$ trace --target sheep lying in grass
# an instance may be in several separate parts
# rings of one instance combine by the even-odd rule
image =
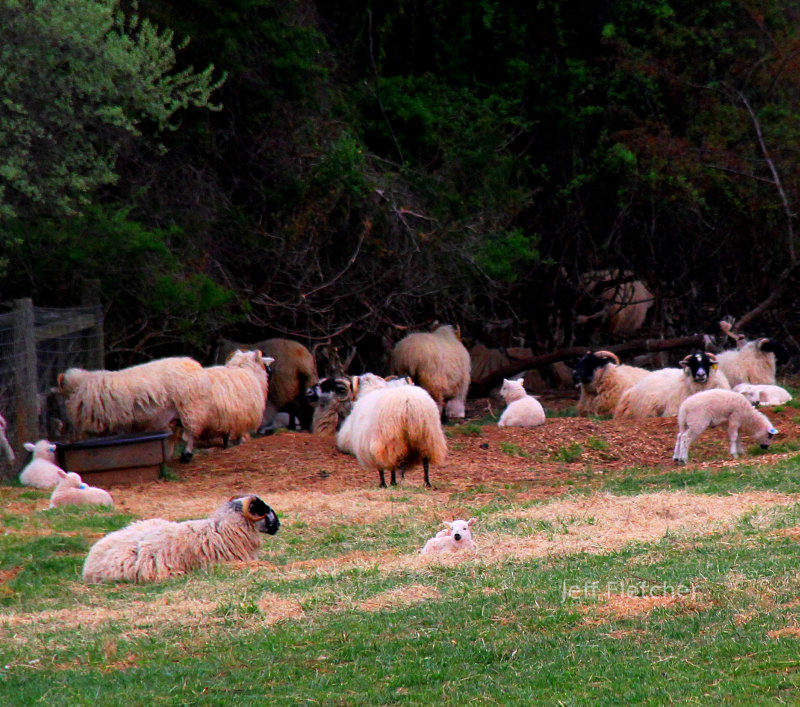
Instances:
[[[612,415],[623,393],[651,372],[643,368],[622,364],[615,353],[608,351],[588,352],[579,359],[572,371],[574,383],[579,387],[580,393],[577,405],[577,411],[580,416],[600,415],[607,416]]]
[[[80,475],[74,472],[66,472],[59,469],[60,480],[51,495],[49,508],[53,508],[68,505],[100,505],[113,507],[113,501],[111,496],[108,492],[101,488],[88,485],[82,481]]]
[[[745,396],[751,404],[765,406],[781,405],[791,400],[792,396],[789,391],[777,385],[741,383],[734,386],[733,390]]]
[[[446,521],[442,522],[447,527],[428,540],[420,552],[426,554],[465,551],[474,551],[476,547],[472,538],[471,527],[478,521],[474,516],[467,521],[463,520]]]
[[[517,380],[504,379],[500,392],[507,405],[498,422],[499,427],[534,427],[545,423],[545,413],[543,407],[536,398],[526,393],[521,379]]]
[[[33,455],[31,460],[22,471],[19,476],[19,481],[24,485],[44,489],[51,489],[58,485],[61,480],[63,471],[56,463],[56,445],[47,440],[40,440],[34,444],[29,442],[24,443],[24,448]]]
[[[759,443],[762,449],[767,449],[778,432],[764,414],[754,409],[744,396],[731,390],[710,390],[697,393],[689,397],[681,404],[678,414],[678,433],[672,459],[679,463],[686,463],[690,444],[707,428],[727,424],[731,455],[736,458],[743,453],[742,432],[749,434]]]
[[[261,533],[276,534],[280,524],[275,512],[257,496],[251,495],[232,500],[222,505],[210,518],[175,522],[156,518],[136,522],[101,539],[91,549],[82,568],[85,582],[122,581],[141,583],[158,581],[220,562],[247,561],[255,559],[261,544]]]

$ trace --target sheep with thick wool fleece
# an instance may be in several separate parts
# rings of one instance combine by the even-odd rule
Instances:
[[[391,471],[391,484],[396,485],[396,469],[419,462],[423,465],[425,486],[430,487],[429,465],[443,462],[447,454],[447,445],[440,421],[439,409],[428,392],[416,385],[379,385],[377,375],[369,392],[363,392],[364,381],[362,376],[362,390],[337,435],[337,447],[342,451],[354,454],[362,468],[379,471],[381,488],[386,486],[385,471]]]
[[[686,356],[680,363],[681,368],[666,368],[651,372],[623,393],[614,412],[614,418],[625,418],[642,419],[650,417],[669,417],[677,415],[681,403],[691,395],[704,390],[717,389],[729,390],[730,386],[726,378],[716,367],[716,359],[713,354],[700,352]]]
[[[740,348],[724,351],[716,355],[720,371],[724,373],[732,388],[741,383],[760,384],[776,384],[776,367],[778,363],[784,363],[788,358],[788,354],[782,345],[771,339],[764,338],[739,344]]]
[[[74,472],[69,472],[59,469],[60,481],[53,491],[50,500],[49,508],[53,508],[68,505],[99,505],[113,507],[113,501],[111,495],[104,489],[85,484],[80,475]]]
[[[733,387],[734,391],[743,395],[753,405],[771,406],[784,404],[792,399],[791,393],[783,387],[777,385],[740,383]]]
[[[454,398],[463,404],[466,400],[470,379],[471,362],[469,352],[460,340],[455,328],[450,325],[440,325],[432,332],[419,332],[410,334],[397,343],[392,352],[391,359],[391,369],[393,374],[412,377],[415,384],[427,390],[436,403],[444,422],[447,418],[446,404]],[[450,407],[455,414],[462,410],[461,406]]]
[[[83,579],[87,582],[122,581],[140,583],[159,581],[218,563],[238,561],[244,562],[256,559],[260,547],[262,533],[274,534],[279,530],[280,523],[274,511],[255,494],[231,500],[219,507],[210,518],[177,522],[157,518],[138,521],[101,539],[90,549],[83,567]]]
[[[246,351],[238,350],[231,355],[225,365],[212,367],[204,369],[210,381],[210,386],[203,423],[203,437],[221,436],[225,447],[230,439],[240,440],[249,438],[250,433],[257,430],[262,422],[268,391],[268,377],[267,370],[272,362],[272,358],[264,358],[260,350]]]
[[[523,386],[522,380],[504,379],[499,393],[507,405],[498,422],[499,427],[523,427],[527,428],[539,426],[545,422],[545,413],[543,407],[535,397],[527,394]]]
[[[477,517],[473,517],[468,520],[443,521],[446,528],[441,530],[433,537],[429,539],[421,550],[420,554],[435,554],[448,552],[473,551],[477,548],[472,538],[471,528],[477,521]]]
[[[572,371],[573,379],[580,391],[577,407],[578,416],[598,415],[611,416],[624,392],[648,375],[651,371],[639,367],[622,364],[616,354],[609,351],[589,352],[579,359]]]
[[[699,392],[686,399],[681,405],[678,412],[678,432],[672,459],[679,463],[686,463],[690,445],[706,428],[727,424],[731,455],[736,458],[743,453],[742,432],[749,434],[764,449],[768,448],[777,432],[766,416],[751,405],[743,395],[730,390],[715,389]]]
[[[165,429],[176,419],[180,419],[186,448],[180,460],[187,461],[192,457],[195,438],[201,434],[206,416],[206,404],[210,391],[210,379],[198,362],[188,357],[171,357],[156,360],[117,371],[100,370],[92,371],[72,367],[58,377],[58,389],[63,395],[68,419],[77,437],[81,438],[88,434],[103,435],[139,431],[155,431]]]
[[[56,464],[56,445],[48,440],[44,439],[35,443],[25,442],[23,447],[32,454],[32,459],[23,469],[19,476],[19,481],[24,485],[42,489],[51,489],[58,485],[62,478],[63,470]]]

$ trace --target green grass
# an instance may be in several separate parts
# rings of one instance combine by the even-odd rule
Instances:
[[[500,449],[503,453],[518,457],[527,458],[532,457],[529,453],[516,444],[508,442],[501,441],[499,445]]]
[[[581,459],[583,452],[583,446],[577,442],[573,442],[559,448],[551,454],[551,458],[556,461],[567,463],[573,463],[578,461]]]

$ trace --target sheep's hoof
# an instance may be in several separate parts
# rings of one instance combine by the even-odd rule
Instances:
[[[184,451],[181,455],[179,459],[180,463],[189,463],[193,457],[193,453]]]

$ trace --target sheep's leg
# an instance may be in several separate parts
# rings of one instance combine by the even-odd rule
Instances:
[[[387,487],[385,479],[384,471],[383,469],[379,469],[380,482],[379,487],[381,488],[385,488]]]
[[[423,457],[422,461],[424,473],[424,479],[426,487],[432,487],[429,479],[429,461],[427,457]]]
[[[230,439],[230,434],[226,433],[225,432],[222,436],[222,443],[223,449],[227,449],[229,445]]]
[[[673,453],[673,460],[677,462],[681,462],[680,451],[681,447],[682,431],[679,431],[676,438],[676,441]]]
[[[728,426],[728,434],[730,445],[730,453],[733,458],[738,458],[739,454],[743,452],[743,446],[740,438],[738,426],[730,422]]]
[[[396,476],[396,472],[395,468],[392,468],[391,473],[391,485],[395,486],[397,485]]]
[[[680,442],[680,447],[678,453],[678,461],[681,463],[686,463],[688,459],[689,448],[691,443],[701,434],[690,429],[686,429],[681,435]]]

